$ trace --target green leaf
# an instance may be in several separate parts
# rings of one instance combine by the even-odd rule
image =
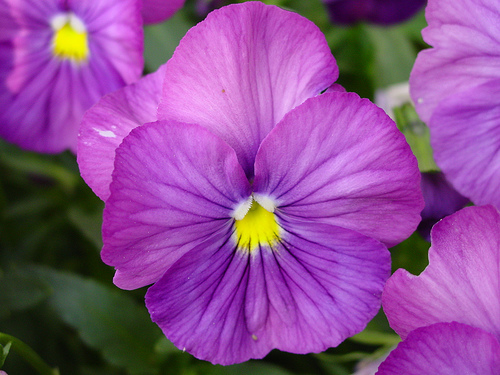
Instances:
[[[421,121],[416,112],[412,103],[404,103],[402,106],[393,108],[396,123],[403,134],[405,135],[406,139],[418,161],[418,165],[421,172],[438,171],[439,169],[434,160],[432,148],[430,144],[430,136],[428,127]]]
[[[370,330],[365,329],[365,330],[351,337],[350,340],[360,343],[370,345],[379,345],[392,346],[398,344],[402,339],[396,334]]]
[[[0,278],[0,317],[10,314],[13,311],[18,311],[28,309],[36,305],[46,298],[48,298],[51,293],[51,289],[49,285],[38,277],[28,272],[21,270],[17,270],[6,273]]]
[[[0,355],[0,368],[3,366],[8,355],[9,354],[12,343],[13,342],[8,342],[8,343],[4,345],[0,345],[1,350]]]
[[[128,294],[114,287],[108,287],[92,280],[42,267],[33,267],[33,271],[42,277],[50,284],[53,290],[53,294],[48,302],[57,315],[66,323],[77,330],[85,343],[101,352],[106,360],[115,365],[126,368],[130,374],[156,374],[156,361],[154,345],[162,334],[158,327],[152,322],[144,306],[137,304]]]

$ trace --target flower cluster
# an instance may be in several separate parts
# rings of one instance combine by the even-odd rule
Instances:
[[[153,319],[176,346],[213,363],[228,364],[265,356],[273,348],[299,353],[323,351],[362,330],[379,309],[381,291],[391,267],[387,248],[406,238],[418,225],[423,204],[419,184],[420,176],[414,156],[392,120],[372,103],[333,85],[339,72],[323,35],[315,25],[296,14],[256,2],[223,7],[188,32],[167,64],[137,83],[105,97],[84,116],[79,141],[78,160],[83,178],[105,202],[102,259],[117,269],[114,281],[121,288],[132,289],[155,283],[147,292],[146,303]]]

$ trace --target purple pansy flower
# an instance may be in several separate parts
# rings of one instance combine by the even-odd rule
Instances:
[[[422,9],[427,0],[323,0],[329,13],[331,20],[335,23],[346,25],[350,25],[360,22],[368,22],[383,25],[390,25],[402,22],[410,18],[421,9]]]
[[[468,373],[457,369],[465,369],[477,365],[493,366],[494,371],[476,372],[469,373],[496,374],[500,371],[500,346],[498,342],[500,335],[500,213],[492,206],[465,208],[437,223],[431,233],[432,245],[429,251],[429,265],[420,276],[414,276],[403,270],[396,271],[387,282],[383,294],[383,307],[391,326],[405,341],[388,358],[392,364],[382,368],[397,367],[401,357],[415,357],[418,351],[420,357],[433,364],[431,368],[440,369],[446,357],[452,368],[443,374]],[[484,350],[487,346],[491,346],[491,353]],[[396,372],[388,371],[380,374],[391,374]],[[456,322],[454,328],[449,324]]]
[[[142,14],[145,25],[146,24],[158,23],[164,21],[174,15],[184,4],[185,0],[143,0]]]
[[[26,149],[42,152],[56,153],[68,149],[76,150],[78,127],[84,112],[104,95],[138,79],[141,75],[143,66],[142,49],[142,22],[140,12],[140,2],[136,0],[113,1],[41,0],[0,0],[0,136]]]
[[[424,40],[433,47],[420,53],[416,61],[410,78],[411,92],[417,111],[423,120],[429,125],[432,145],[436,162],[456,190],[477,204],[492,204],[500,208],[500,154],[498,146],[500,142],[500,52],[500,3],[496,0],[430,0],[425,14],[429,25],[423,32]]]
[[[339,72],[323,35],[313,23],[296,14],[253,1],[216,10],[186,34],[171,60],[155,74],[104,98],[87,113],[82,124],[78,156],[82,176],[105,202],[102,259],[117,269],[114,281],[120,288],[131,289],[155,283],[147,292],[146,303],[152,318],[176,346],[213,363],[230,364],[264,356],[273,348],[299,353],[323,351],[361,330],[378,310],[380,293],[391,266],[386,246],[400,242],[416,228],[422,206],[417,163],[403,137],[385,113],[370,102],[352,93],[336,92],[319,94],[334,84]]]

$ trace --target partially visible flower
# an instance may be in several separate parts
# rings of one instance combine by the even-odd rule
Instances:
[[[431,233],[432,244],[429,253],[429,265],[420,276],[414,276],[403,270],[397,270],[386,283],[383,294],[383,307],[391,326],[404,340],[387,359],[391,364],[380,368],[379,374],[393,374],[398,373],[396,369],[409,368],[415,365],[415,370],[398,372],[412,374],[427,363],[426,372],[436,373],[438,368],[449,368],[443,374],[469,373],[480,374],[498,374],[500,369],[500,277],[500,213],[492,206],[474,207],[465,208],[443,219],[434,226]],[[471,370],[479,365],[477,373]],[[417,366],[413,361],[422,363]]]
[[[470,201],[455,190],[449,183],[441,172],[426,172],[422,174],[421,184],[422,192],[424,197],[425,205],[424,209],[421,214],[422,220],[417,229],[426,240],[430,241],[430,232],[433,225],[443,218],[457,211],[465,206]]]
[[[390,263],[387,247],[405,239],[417,226],[422,205],[417,164],[404,138],[384,112],[368,101],[334,86],[329,93],[319,94],[333,85],[339,72],[324,37],[315,25],[299,15],[257,2],[248,2],[216,10],[186,34],[171,60],[158,72],[105,98],[88,112],[82,124],[78,157],[83,177],[105,202],[102,259],[117,269],[113,282],[122,288],[133,289],[153,283],[145,298],[152,318],[176,346],[213,363],[229,364],[262,357],[274,348],[297,353],[317,352],[336,345],[365,326],[378,310],[381,289],[388,275]],[[140,109],[145,101],[148,111]]]
[[[437,323],[429,326],[418,328],[409,333],[408,337],[391,352],[388,357],[379,367],[375,375],[419,375],[426,374],[449,375],[467,374],[476,375],[498,375],[500,371],[500,343],[494,335],[475,327],[455,322],[449,323]]]
[[[500,207],[500,114],[500,27],[500,2],[496,0],[430,0],[426,10],[426,17],[429,25],[422,33],[425,41],[433,47],[419,53],[410,78],[411,93],[416,105],[416,109],[423,121],[430,127],[431,141],[436,162],[455,189],[478,205],[491,204]]]
[[[38,0],[35,7],[31,0],[0,0],[0,136],[26,149],[41,152],[56,153],[69,148],[76,151],[78,128],[84,112],[99,100],[101,96],[136,80],[140,77],[143,68],[142,47],[142,22],[140,14],[140,2],[136,0],[115,1],[111,0],[66,1],[50,0]]]
[[[184,4],[185,0],[143,0],[142,14],[143,18],[145,24],[149,24],[162,22],[174,15]]]
[[[421,9],[422,9],[427,0],[323,0],[329,13],[330,17],[334,23],[345,25],[355,24],[359,22],[367,22],[386,26],[402,22],[410,18]]]

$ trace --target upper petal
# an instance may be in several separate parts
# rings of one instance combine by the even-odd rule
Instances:
[[[379,309],[381,289],[389,273],[391,256],[383,244],[352,231],[324,224],[307,224],[290,221],[279,221],[284,230],[280,242],[273,247],[263,246],[251,253],[238,249],[234,228],[225,228],[181,257],[147,293],[146,302],[152,318],[175,345],[201,359],[222,364],[230,364],[264,356],[273,348],[298,353],[318,352],[337,345],[346,338],[362,330]]]
[[[110,188],[111,194],[106,203],[103,219],[103,236],[104,246],[101,254],[104,262],[115,267],[117,271],[114,281],[118,286],[127,289],[137,288],[157,281],[174,261],[193,246],[224,227],[231,218],[234,207],[250,195],[250,187],[232,149],[218,138],[199,126],[173,122],[159,121],[136,128],[125,138],[117,150],[112,182]]]
[[[431,232],[431,247],[429,251],[429,265],[420,276],[415,276],[402,269],[397,270],[388,281],[384,289],[383,306],[392,328],[403,338],[413,329],[439,322],[448,322],[455,321],[477,327],[500,337],[500,216],[499,212],[491,206],[465,208],[437,223]]]
[[[269,197],[276,202],[277,209],[285,214],[307,220],[318,220],[354,230],[390,245],[396,244],[409,236],[415,229],[420,219],[419,213],[424,206],[419,184],[420,178],[416,160],[404,138],[392,120],[380,109],[370,102],[352,93],[326,93],[320,96],[310,99],[289,113],[275,128],[263,142],[256,157],[254,189],[256,193]]]
[[[500,100],[500,79],[496,79],[451,96],[444,100],[437,106],[429,124],[432,145],[436,162],[445,174],[447,178],[460,193],[469,198],[477,205],[492,204],[500,209]]]
[[[145,24],[148,24],[161,22],[169,18],[183,6],[185,0],[143,0],[142,16]]]
[[[169,119],[202,125],[226,141],[236,152],[240,163],[249,177],[253,175],[254,158],[260,143],[267,134],[287,112],[308,98],[316,95],[331,85],[338,77],[338,69],[323,34],[313,23],[297,14],[257,2],[248,2],[243,4],[231,5],[212,12],[205,20],[190,30],[183,39],[168,64],[162,100],[159,109],[159,119]]]
[[[109,187],[114,166],[115,151],[125,137],[136,127],[156,120],[156,114],[162,87],[165,66],[161,65],[157,72],[145,76],[136,83],[126,86],[119,90],[105,96],[84,115],[80,128],[78,140],[78,162],[81,174],[87,184],[91,187],[95,194],[105,201],[109,195]]]
[[[438,323],[426,327],[418,328],[410,333],[407,338],[394,349],[380,366],[377,375],[413,375],[430,374],[449,375],[468,374],[495,375],[500,373],[500,344],[494,335],[480,329],[463,324],[454,322],[452,323]]]
[[[411,94],[416,106],[417,111],[424,122],[428,122],[435,108],[442,99],[455,93],[483,83],[490,79],[500,77],[500,2],[493,0],[478,1],[472,0],[429,0],[426,10],[426,18],[429,26],[423,30],[424,40],[434,48],[420,52],[413,68],[410,78]]]

